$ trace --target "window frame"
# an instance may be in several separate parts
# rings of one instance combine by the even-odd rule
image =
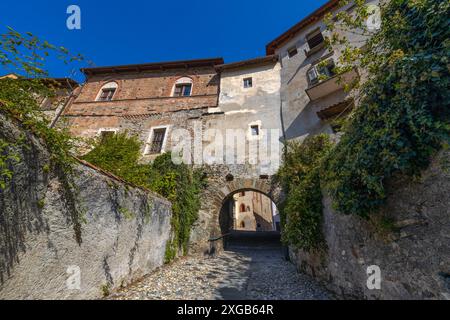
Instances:
[[[108,81],[110,82],[105,83],[100,89],[95,100],[95,101],[100,102],[106,102],[113,101],[116,94],[118,90],[119,86],[117,82],[113,81]],[[106,92],[107,91],[112,92],[112,95],[107,95],[108,99],[103,99],[102,97],[104,92]]]
[[[316,49],[321,47],[325,42],[325,38],[320,28],[319,28],[315,30],[308,34],[307,34],[305,38],[308,45],[309,51],[311,51],[316,50]],[[320,35],[322,39],[322,40],[312,47],[311,46],[310,42],[313,38],[314,39]]]
[[[100,128],[97,132],[97,137],[100,138],[101,138],[103,133],[106,132],[114,132],[112,133],[117,134],[119,130],[116,128]]]
[[[287,52],[288,58],[290,59],[294,57],[298,54],[298,50],[297,46],[293,46],[289,48],[288,47]],[[291,54],[292,50],[293,52],[295,49],[295,54]]]
[[[336,72],[333,72],[332,69],[336,67],[335,60],[331,57],[323,60],[313,65],[307,72],[307,78],[309,86],[310,87],[317,85],[337,75]],[[316,75],[314,83],[313,80],[312,82],[310,75],[313,71]],[[324,62],[328,61],[327,65],[323,66],[318,66]],[[320,76],[326,76],[327,78],[322,80],[321,81]],[[325,73],[321,71],[326,70],[328,71]],[[330,67],[330,66],[332,66],[331,70]]]
[[[247,77],[243,79],[243,83],[244,89],[248,89],[253,88],[253,77]]]
[[[144,156],[160,155],[165,153],[166,151],[166,147],[169,134],[169,130],[170,126],[168,125],[161,125],[163,126],[159,126],[151,127],[149,136],[145,145],[144,154]],[[159,153],[152,152],[153,140],[155,135],[155,131],[161,130],[164,129],[165,131],[163,140],[161,144],[161,149]]]
[[[191,97],[193,94],[194,86],[194,82],[192,78],[187,76],[183,76],[183,77],[178,78],[175,82],[172,88],[171,96],[174,97],[178,98],[187,97]],[[190,90],[189,95],[185,95],[185,88],[190,85]],[[181,86],[181,90],[179,96],[177,93],[177,88]]]

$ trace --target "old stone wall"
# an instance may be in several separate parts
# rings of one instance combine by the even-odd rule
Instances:
[[[5,190],[0,190],[0,299],[85,299],[98,298],[107,293],[140,278],[163,265],[166,243],[170,236],[171,204],[166,200],[151,192],[130,186],[114,177],[82,164],[76,166],[72,175],[68,176],[51,167],[48,153],[40,140],[0,116],[0,138],[9,141],[21,160],[12,165],[13,177]],[[21,136],[26,139],[19,143]],[[74,186],[69,188],[68,182]]]
[[[201,207],[199,213],[199,217],[194,224],[191,232],[189,252],[192,254],[205,254],[209,253],[210,247],[209,239],[222,235],[226,232],[221,223],[229,212],[229,208],[223,208],[226,201],[235,194],[242,191],[254,191],[262,193],[267,196],[278,205],[282,196],[280,187],[273,179],[273,177],[265,177],[255,176],[255,169],[249,165],[215,165],[204,167],[208,181],[208,187],[201,193]],[[222,241],[216,242],[216,250],[221,250],[222,246]]]
[[[309,254],[301,251],[291,250],[292,259],[302,271],[308,272],[320,279],[333,291],[345,297],[373,299],[450,299],[450,174],[448,170],[449,152],[441,154],[423,174],[417,182],[406,178],[397,180],[389,186],[390,194],[386,206],[370,222],[357,217],[336,213],[332,208],[330,198],[324,197],[324,223],[323,230],[328,248],[326,252],[321,254]],[[367,286],[367,267],[377,265],[381,270],[381,290],[369,290]]]

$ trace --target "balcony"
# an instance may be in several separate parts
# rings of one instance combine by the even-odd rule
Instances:
[[[339,90],[343,90],[346,83],[350,83],[359,77],[358,73],[355,69],[350,71],[349,71],[342,74],[333,76],[325,80],[320,81],[320,82],[309,87],[306,92],[312,102],[319,99]]]

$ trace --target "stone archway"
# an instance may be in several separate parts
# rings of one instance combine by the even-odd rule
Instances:
[[[230,173],[224,170],[216,170],[208,174],[208,186],[203,192],[201,196],[201,207],[198,219],[194,225],[191,233],[190,248],[190,253],[208,253],[210,248],[209,239],[221,236],[222,232],[220,224],[220,216],[221,210],[226,200],[232,195],[242,191],[253,191],[261,193],[269,197],[278,207],[281,201],[282,195],[281,187],[274,181],[273,176],[256,176],[236,177]]]

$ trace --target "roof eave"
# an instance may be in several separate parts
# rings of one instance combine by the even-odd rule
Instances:
[[[339,5],[340,0],[331,0],[326,3],[311,14],[306,17],[299,22],[288,30],[266,45],[266,54],[271,55],[275,54],[275,50],[285,43],[291,39],[301,30],[307,26],[321,19],[325,14]]]

